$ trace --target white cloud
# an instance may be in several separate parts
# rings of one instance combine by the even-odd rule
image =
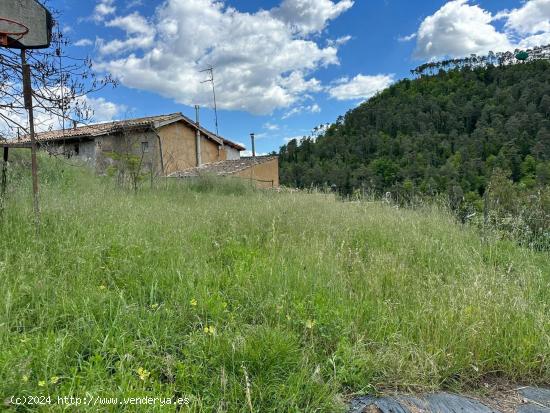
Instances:
[[[127,36],[125,40],[116,39],[107,42],[102,39],[98,40],[99,50],[102,55],[123,53],[141,49],[147,49],[153,46],[156,32],[155,28],[142,16],[139,13],[135,12],[131,14],[123,17],[117,17],[105,23],[107,27],[119,28],[125,32]]]
[[[526,48],[543,45],[550,43],[550,0],[530,0],[521,7],[510,11],[505,11],[500,13],[499,17],[506,19],[505,27],[509,36],[515,39],[519,39],[519,47]]]
[[[95,7],[93,12],[92,19],[98,22],[102,21],[108,16],[116,12],[116,7],[113,0],[100,0]]]
[[[148,23],[146,19],[137,12],[121,17],[117,17],[104,24],[108,27],[114,27],[119,28],[123,30],[128,34],[137,34],[144,35],[150,33],[152,30],[154,33],[154,28]]]
[[[531,0],[523,4],[521,8],[515,9],[509,12],[502,13],[506,18],[506,28],[514,31],[520,34],[537,34],[550,31],[550,0]]]
[[[394,81],[394,74],[387,75],[382,74],[373,76],[368,76],[360,74],[351,79],[343,78],[336,82],[336,85],[329,89],[329,93],[332,98],[339,100],[365,100],[375,95],[375,94],[391,85]]]
[[[304,113],[318,113],[322,112],[320,106],[316,103],[315,103],[311,105],[303,105],[297,106],[286,112],[282,117],[282,119],[287,119],[294,116]]]
[[[352,38],[352,36],[348,35],[335,39],[329,39],[326,43],[330,46],[340,46],[345,44],[349,42]]]
[[[284,138],[284,142],[287,143],[288,143],[293,140],[295,140],[299,143],[305,136],[292,136],[290,137]]]
[[[416,38],[417,37],[417,33],[412,33],[412,34],[405,36],[398,37],[398,41],[403,42],[407,42],[412,40]]]
[[[121,105],[108,101],[103,97],[96,98],[85,95],[70,103],[72,107],[86,108],[90,111],[91,117],[90,122],[95,123],[105,122],[119,119],[127,109],[126,105]],[[21,135],[27,134],[28,121],[26,113],[22,111],[5,108],[0,108],[0,136],[11,138],[17,138],[17,125],[21,125],[24,129],[20,131]],[[54,129],[61,129],[63,122],[63,117],[58,115],[56,111],[53,113],[44,109],[37,104],[34,110],[35,126],[37,132],[42,132]],[[50,91],[55,95],[62,93],[60,88]],[[65,126],[70,127],[71,120],[65,120]],[[10,119],[7,122],[5,118]]]
[[[280,6],[272,11],[273,15],[281,19],[291,26],[293,31],[304,35],[319,32],[323,30],[328,22],[336,18],[341,14],[349,9],[354,5],[354,1],[350,0],[340,0],[337,4],[330,0],[284,0]]]
[[[330,128],[331,124],[327,123],[326,124],[322,124],[317,126],[312,132],[313,137],[316,139],[320,136],[325,134],[328,129]]]
[[[141,6],[143,5],[143,0],[131,0],[127,2],[126,7],[128,9]]]
[[[429,59],[446,56],[458,57],[473,54],[483,54],[489,51],[505,51],[512,47],[506,34],[497,31],[492,24],[493,18],[492,14],[477,5],[471,5],[468,0],[454,0],[447,3],[433,15],[426,18],[421,24],[417,34],[417,43],[415,54],[416,58]]]
[[[250,157],[253,155],[252,151],[248,150],[244,150],[246,151],[241,151],[241,157]],[[266,152],[256,152],[256,156],[266,156],[270,154]]]
[[[323,124],[318,126],[311,131],[307,135],[303,135],[291,136],[283,139],[286,144],[295,139],[299,147],[305,139],[309,139],[315,141],[322,135],[323,135],[330,126],[330,124]]]
[[[126,33],[125,37],[99,41],[99,47],[103,57],[95,66],[109,72],[125,86],[151,91],[186,105],[211,105],[211,91],[208,84],[200,84],[206,78],[199,71],[210,65],[214,65],[219,108],[223,109],[242,110],[257,114],[267,114],[278,108],[288,108],[307,98],[309,93],[322,91],[321,83],[312,75],[320,67],[339,64],[336,44],[323,47],[305,35],[319,33],[328,23],[353,5],[351,0],[332,1],[328,0],[285,0],[278,8],[245,14],[216,0],[165,0],[157,9],[150,21],[137,13],[113,19],[105,24],[123,29]],[[291,9],[298,14],[293,17],[288,14]]]
[[[399,39],[405,41],[411,40],[416,37],[417,41],[415,57],[422,59],[435,59],[448,56],[453,57],[462,57],[471,54],[485,54],[490,51],[498,52],[544,45],[550,43],[550,0],[526,0],[521,7],[511,10],[503,10],[493,14],[468,0],[454,0],[448,2],[432,15],[427,17],[421,24],[417,33]],[[502,31],[497,30],[493,23],[498,20],[504,20],[504,27]]]
[[[277,131],[279,128],[279,126],[275,124],[273,124],[269,122],[268,122],[263,125],[263,129],[265,129],[271,131]]]
[[[85,108],[89,118],[88,123],[98,123],[111,121],[119,119],[128,108],[124,105],[120,105],[100,97],[97,98],[84,95],[71,103],[71,107],[76,107]],[[35,108],[36,127],[38,131],[45,131],[51,129],[57,129],[61,127],[62,123],[62,117],[39,108]],[[66,119],[66,128],[72,121]]]
[[[317,104],[313,104],[308,107],[309,112],[314,113],[320,113],[321,111],[321,109],[319,105]]]
[[[93,41],[87,38],[84,38],[79,40],[74,43],[74,46],[81,47],[85,47],[93,45],[94,43]]]
[[[524,39],[520,40],[519,46],[521,49],[532,48],[537,46],[546,45],[550,44],[550,32],[546,32],[540,34],[529,36]]]
[[[94,122],[103,122],[115,120],[120,119],[123,114],[127,111],[127,107],[124,105],[120,105],[113,102],[108,101],[104,98],[100,97],[96,98],[85,96],[84,98],[87,104],[93,111],[93,116],[92,118]]]

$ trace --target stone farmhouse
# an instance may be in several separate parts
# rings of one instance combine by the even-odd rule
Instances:
[[[50,131],[37,134],[38,147],[53,155],[82,160],[93,166],[99,174],[105,173],[109,167],[116,162],[113,154],[129,154],[138,156],[144,169],[158,176],[182,178],[191,178],[205,174],[221,176],[232,176],[250,180],[259,187],[264,188],[279,187],[278,157],[259,157],[241,158],[241,151],[245,150],[244,146],[218,136],[202,127],[180,113],[102,123],[84,126],[75,126],[69,129]],[[1,145],[5,147],[29,147],[31,140],[27,137],[18,140],[4,141]]]

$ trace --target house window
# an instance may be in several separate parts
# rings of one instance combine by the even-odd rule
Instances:
[[[75,144],[74,147],[74,153],[77,157],[79,154],[79,144]]]
[[[144,153],[149,152],[149,142],[142,142],[141,144],[142,152]]]

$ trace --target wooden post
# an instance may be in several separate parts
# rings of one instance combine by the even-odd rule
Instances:
[[[195,146],[196,152],[196,167],[200,167],[202,163],[201,154],[201,145],[200,124],[200,120],[199,116],[200,112],[200,107],[197,105],[195,105],[196,119],[195,124],[196,122],[196,148]]]
[[[484,194],[484,225],[486,228],[488,224],[489,204],[489,195],[488,190],[487,188]]]
[[[25,107],[28,111],[31,147],[31,160],[32,176],[33,198],[33,205],[35,217],[35,225],[37,233],[39,233],[40,225],[39,191],[38,180],[37,144],[35,139],[34,118],[32,98],[32,94],[31,71],[26,59],[26,49],[21,49],[21,58],[23,78],[24,99]]]
[[[1,179],[0,200],[0,218],[2,218],[4,209],[5,201],[5,197],[7,186],[7,170],[8,154],[9,148],[5,146],[3,149],[3,159]]]
[[[1,195],[3,199],[4,197],[6,192],[7,182],[7,166],[9,153],[9,149],[6,145],[3,149],[3,163],[2,167],[1,188]]]
[[[484,243],[486,243],[488,239],[488,235],[489,213],[489,190],[490,189],[486,188],[483,198],[484,199],[483,216],[483,235],[482,239]]]

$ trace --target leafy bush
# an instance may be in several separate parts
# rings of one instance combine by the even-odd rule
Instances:
[[[550,186],[533,187],[527,186],[522,183],[516,184],[509,179],[509,173],[496,169],[491,178],[488,189],[487,216],[487,224],[496,230],[503,236],[512,238],[524,245],[535,249],[550,250]]]

